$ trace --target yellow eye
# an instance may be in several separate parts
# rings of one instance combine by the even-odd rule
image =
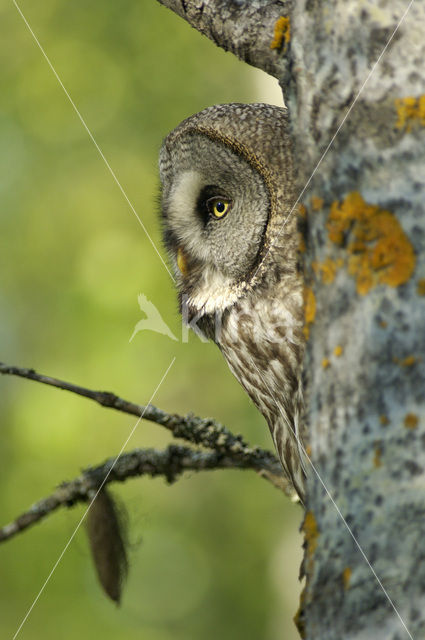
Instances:
[[[225,198],[218,197],[214,197],[207,200],[207,206],[208,210],[213,217],[219,219],[224,217],[229,211],[231,207],[231,201]]]

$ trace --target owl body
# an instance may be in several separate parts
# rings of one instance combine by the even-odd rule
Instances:
[[[303,448],[304,434],[300,419],[302,407],[301,366],[304,348],[302,280],[298,266],[298,246],[295,215],[290,215],[294,200],[292,156],[285,109],[263,104],[228,104],[211,107],[185,120],[165,139],[160,153],[161,201],[164,240],[174,267],[182,312],[189,323],[194,323],[219,346],[232,371],[267,421],[285,472],[302,499],[304,491]]]

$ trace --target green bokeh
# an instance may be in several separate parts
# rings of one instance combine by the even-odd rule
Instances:
[[[92,387],[109,389],[140,403],[146,404],[174,356],[176,360],[153,402],[168,411],[212,415],[256,444],[272,447],[265,424],[231,375],[215,346],[201,343],[193,334],[188,343],[142,331],[129,343],[135,324],[142,318],[136,296],[141,292],[153,301],[176,336],[182,336],[172,281],[12,2],[0,9],[0,359]],[[292,621],[299,589],[297,578],[300,511],[253,473],[231,471],[187,476],[170,488],[161,480],[132,480],[114,490],[130,513],[131,570],[120,609],[104,598],[94,575],[83,529],[76,535],[18,637],[40,640],[102,637],[151,640],[296,638]],[[19,5],[155,244],[161,248],[157,211],[157,154],[162,139],[181,119],[213,103],[258,100],[252,72],[153,0],[110,2],[24,1]],[[38,499],[48,494],[61,480],[74,478],[82,468],[118,453],[136,420],[101,408],[85,400],[23,380],[1,378],[0,387],[2,445],[0,450],[2,523],[6,523]],[[0,638],[12,638],[84,512],[82,507],[56,514],[23,535],[0,547]],[[158,427],[142,422],[126,448],[167,445],[170,436]]]

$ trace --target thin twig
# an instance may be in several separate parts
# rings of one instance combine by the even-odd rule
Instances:
[[[217,452],[205,452],[194,450],[189,447],[171,445],[162,451],[154,449],[138,449],[121,455],[119,459],[110,458],[101,465],[84,470],[82,474],[74,480],[62,483],[51,495],[37,502],[12,522],[0,528],[0,542],[8,540],[46,517],[62,506],[69,508],[81,502],[88,502],[93,498],[93,494],[102,484],[106,477],[106,484],[113,482],[123,482],[129,478],[143,475],[164,476],[169,483],[176,481],[185,471],[199,471],[219,469],[254,469],[262,476],[284,491],[288,488],[288,483],[281,485],[281,478],[284,480],[279,470],[265,462],[263,468],[259,469],[257,460],[251,461],[249,455],[231,458]]]
[[[94,390],[38,373],[34,370],[0,363],[0,374],[22,377],[79,395],[95,401],[104,407],[138,416],[167,428],[174,436],[205,447],[212,451],[206,452],[182,446],[171,445],[163,451],[152,449],[139,449],[121,455],[118,459],[112,458],[98,466],[87,469],[75,480],[61,484],[54,493],[36,503],[12,522],[0,529],[0,542],[7,540],[36,523],[57,509],[64,506],[71,507],[77,503],[89,501],[105,479],[105,483],[122,482],[131,477],[145,475],[165,477],[168,482],[173,482],[187,470],[196,471],[219,469],[252,469],[290,497],[294,498],[294,491],[289,481],[283,476],[280,462],[271,452],[257,447],[250,447],[240,435],[234,435],[224,426],[212,419],[202,419],[193,415],[183,416],[167,413],[151,405],[144,406],[122,399],[114,393]]]
[[[38,373],[33,369],[24,368],[5,364],[0,362],[0,374],[18,376],[74,393],[95,401],[104,407],[137,416],[160,425],[172,432],[173,436],[200,445],[229,456],[249,456],[251,468],[262,469],[266,465],[279,470],[281,465],[275,455],[258,447],[251,448],[239,434],[235,435],[220,423],[210,418],[203,419],[190,414],[183,416],[175,414],[170,414],[152,405],[144,406],[126,400],[111,392],[94,390]]]

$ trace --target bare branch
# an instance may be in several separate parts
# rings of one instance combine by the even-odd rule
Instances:
[[[290,30],[288,14],[291,6],[291,2],[282,2],[278,0],[240,0],[234,3],[227,0],[157,0],[163,5],[170,9],[183,18],[193,27],[205,35],[224,50],[230,51],[242,60],[263,70],[281,80],[286,76],[287,59],[286,55],[287,47],[290,37]]]
[[[192,443],[202,445],[214,451],[205,452],[182,446],[171,445],[163,451],[152,449],[139,449],[121,455],[118,459],[111,458],[99,466],[87,468],[78,478],[70,482],[62,483],[54,493],[36,503],[14,521],[0,529],[0,542],[7,540],[36,523],[60,507],[71,507],[80,502],[88,502],[93,499],[94,494],[103,483],[122,482],[129,478],[145,475],[165,477],[170,484],[186,471],[198,471],[218,469],[252,469],[290,497],[294,497],[293,487],[283,475],[279,460],[269,451],[249,446],[240,435],[235,435],[219,423],[211,419],[202,419],[191,415],[184,417],[174,414],[169,414],[151,405],[145,406],[136,404],[123,399],[111,392],[97,391],[38,373],[33,369],[21,368],[0,363],[0,374],[22,377],[85,397],[95,401],[107,408],[111,408],[152,421],[170,430],[174,437],[182,438]]]
[[[121,398],[115,394],[110,392],[93,390],[55,378],[38,373],[33,369],[24,368],[5,364],[0,362],[0,374],[18,376],[74,393],[95,401],[107,408],[112,408],[121,412],[137,416],[160,425],[171,431],[175,438],[180,438],[195,444],[204,446],[217,452],[231,457],[235,456],[248,456],[252,468],[263,469],[265,463],[275,470],[280,474],[280,464],[275,455],[257,447],[251,448],[244,440],[241,435],[235,435],[217,421],[209,418],[203,419],[192,415],[182,416],[175,414],[170,414],[152,405],[145,406],[136,404]],[[255,460],[258,467],[254,466]]]
[[[269,452],[264,452],[264,458],[261,464],[258,455],[245,452],[230,457],[217,452],[205,452],[194,450],[188,447],[171,445],[163,451],[152,449],[138,449],[121,455],[118,459],[110,458],[101,465],[84,470],[80,476],[69,482],[64,482],[49,496],[36,503],[12,522],[0,528],[0,542],[10,539],[46,517],[62,506],[69,508],[81,502],[90,502],[101,485],[116,482],[125,482],[128,478],[148,475],[152,477],[163,476],[169,483],[173,483],[186,471],[199,471],[219,469],[253,469],[279,489],[290,495],[291,488],[281,473],[279,461],[272,462]]]

